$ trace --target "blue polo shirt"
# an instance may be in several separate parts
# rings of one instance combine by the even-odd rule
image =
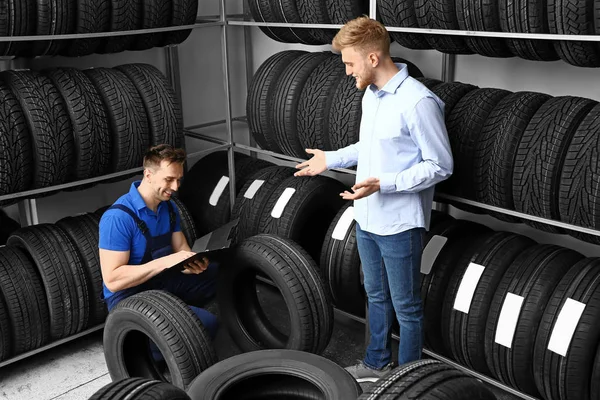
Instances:
[[[111,209],[104,212],[99,225],[99,249],[118,251],[130,251],[129,265],[140,265],[146,249],[146,240],[131,216],[121,210]],[[146,204],[138,191],[141,181],[132,182],[129,192],[118,199],[114,204],[121,204],[131,209],[148,227],[151,236],[157,236],[167,233],[170,227],[168,206],[166,202],[160,202],[156,212],[152,211]],[[174,232],[181,231],[180,216],[177,208],[173,205],[176,216]],[[104,293],[105,299],[113,294],[104,285]]]

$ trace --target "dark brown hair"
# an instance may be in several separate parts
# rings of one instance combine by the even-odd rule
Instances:
[[[174,162],[176,163],[183,164],[186,159],[186,154],[185,150],[180,148],[176,148],[170,145],[166,144],[161,144],[150,148],[146,153],[144,157],[143,166],[145,168],[158,168],[162,161],[166,161],[170,164]]]
[[[358,51],[364,53],[368,53],[374,51],[380,51],[385,55],[389,55],[390,39],[389,34],[386,29],[381,23],[366,16],[362,16],[347,22],[340,30],[333,39],[332,46],[333,50],[339,52],[345,48],[352,47]]]

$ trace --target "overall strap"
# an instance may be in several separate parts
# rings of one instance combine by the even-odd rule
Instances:
[[[176,214],[173,205],[171,201],[167,201],[168,209],[169,213],[170,231],[172,233],[174,232],[176,221]]]
[[[131,209],[121,204],[114,204],[107,210],[114,209],[118,209],[130,215],[133,219],[143,235],[146,239],[147,243],[151,243],[151,236],[148,227],[145,222],[138,217]]]

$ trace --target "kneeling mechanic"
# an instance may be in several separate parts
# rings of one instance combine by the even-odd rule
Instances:
[[[134,294],[148,290],[165,290],[177,296],[190,306],[214,339],[217,327],[217,320],[215,316],[201,307],[215,296],[216,284],[217,266],[206,259],[188,264],[181,274],[170,274],[166,277],[159,274],[163,271],[194,255],[181,230],[179,213],[170,198],[179,188],[183,174],[183,167],[186,157],[185,151],[168,145],[159,145],[149,149],[145,156],[143,164],[144,168],[142,181],[133,182],[128,193],[120,197],[102,216],[99,229],[99,251],[103,282],[103,293],[109,312],[120,301]]]

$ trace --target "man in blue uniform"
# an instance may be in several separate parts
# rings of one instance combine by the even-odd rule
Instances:
[[[395,64],[389,54],[390,41],[388,32],[382,24],[366,17],[360,17],[345,24],[333,40],[333,49],[341,52],[347,75],[355,77],[357,89],[364,90],[359,142],[333,152],[307,149],[308,153],[314,155],[309,161],[299,164],[297,176],[320,174],[327,169],[357,165],[356,183],[351,191],[340,194],[345,199],[354,201],[357,244],[364,276],[364,284],[368,299],[370,339],[364,360],[346,369],[359,381],[374,381],[391,369],[391,327],[394,317],[398,319],[400,331],[398,360],[401,364],[421,358],[423,338],[423,312],[420,294],[420,265],[425,230],[429,227],[429,223],[435,184],[449,177],[453,168],[452,156],[444,120],[444,103],[417,80],[409,77],[406,64]]]
[[[205,260],[188,264],[182,274],[169,274],[168,278],[158,275],[163,271],[194,255],[180,228],[180,216],[176,208],[170,200],[174,192],[179,188],[183,174],[183,167],[186,157],[185,151],[168,145],[159,145],[149,149],[144,158],[143,180],[132,183],[129,192],[121,197],[103,214],[99,229],[99,251],[103,282],[104,297],[109,311],[120,301],[134,294],[151,289],[164,290],[174,294],[186,302],[200,319],[213,338],[217,328],[216,316],[200,307],[215,296],[217,267]]]

